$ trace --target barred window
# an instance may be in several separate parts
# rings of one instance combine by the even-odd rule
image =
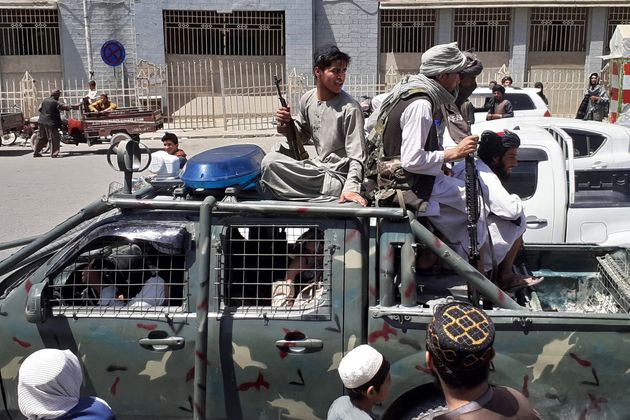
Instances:
[[[380,53],[413,53],[425,51],[434,45],[434,36],[436,25],[436,15],[435,10],[417,9],[382,9],[380,16],[380,26],[381,32]]]
[[[220,306],[238,308],[240,312],[254,313],[260,316],[264,314],[276,316],[323,316],[329,318],[331,313],[330,294],[332,257],[330,240],[326,238],[325,231],[316,225],[232,225],[224,229],[221,240],[217,278],[217,297],[220,301]]]
[[[530,51],[535,52],[586,52],[587,8],[568,7],[564,8],[531,8],[530,31]]]
[[[454,15],[454,27],[455,39],[462,50],[472,49],[479,52],[509,51],[510,40],[511,8],[497,8],[481,9],[467,8],[465,9],[456,9]]]
[[[59,25],[58,11],[53,9],[39,9],[35,10],[23,9],[0,9],[0,56],[15,55],[60,55]]]
[[[229,13],[221,13],[214,11],[177,11],[165,10],[163,13],[166,54],[215,55],[284,56],[284,12],[236,11]]]
[[[183,229],[162,226],[155,229],[138,227],[128,231],[123,227],[117,227],[118,231],[106,227],[105,236],[98,236],[79,248],[75,254],[67,259],[62,268],[53,274],[50,286],[53,299],[53,314],[58,315],[68,315],[76,313],[101,314],[117,314],[123,312],[143,313],[178,312],[187,310],[188,282],[188,273],[186,265],[185,239],[187,235]]]
[[[611,38],[615,30],[617,25],[626,25],[630,24],[630,7],[610,7],[608,11],[608,20],[607,35],[605,41],[604,50],[606,54],[610,53],[610,47],[608,42]]]

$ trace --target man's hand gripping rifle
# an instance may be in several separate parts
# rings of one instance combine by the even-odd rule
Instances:
[[[293,153],[296,160],[305,160],[309,158],[309,156],[297,134],[295,124],[292,118],[291,120],[286,135],[289,145],[289,146]],[[287,108],[288,105],[285,99],[282,95],[281,91],[280,86],[281,79],[277,78],[277,76],[274,76],[274,83],[276,87],[280,103],[283,108]]]

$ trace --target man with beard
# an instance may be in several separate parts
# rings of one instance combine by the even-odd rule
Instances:
[[[500,288],[507,291],[512,291],[525,287],[534,286],[543,280],[515,273],[512,270],[515,258],[522,247],[523,241],[522,237],[526,229],[526,224],[522,200],[518,195],[509,193],[501,182],[507,180],[518,163],[517,158],[517,151],[520,144],[520,139],[516,133],[506,130],[500,133],[489,131],[483,131],[479,144],[478,157],[475,163],[483,192],[486,220],[491,241],[480,251],[485,271],[493,269],[493,259],[498,264],[497,283]],[[465,174],[465,165],[462,161],[453,168],[454,176],[464,180]]]
[[[605,88],[599,84],[599,75],[596,73],[591,73],[589,80],[589,84],[585,92],[585,99],[587,99],[587,105],[584,120],[602,121],[608,112],[609,99]]]
[[[510,101],[505,98],[505,88],[502,86],[496,86],[492,88],[493,102],[491,105],[485,120],[490,120],[514,117],[513,107]]]
[[[460,80],[457,99],[456,97],[454,104],[449,104],[443,105],[442,110],[444,116],[447,120],[447,128],[451,138],[455,143],[459,143],[463,139],[470,134],[470,127],[474,122],[474,107],[468,99],[473,92],[477,87],[476,79],[481,73],[483,69],[483,65],[472,52],[464,51],[463,53],[466,57],[466,67],[460,73]]]
[[[427,327],[425,360],[428,367],[436,378],[444,394],[447,408],[430,414],[430,418],[437,420],[459,419],[464,420],[497,420],[501,419],[540,420],[540,416],[521,392],[512,388],[490,385],[489,380],[490,364],[495,355],[494,347],[495,327],[491,318],[482,310],[464,302],[452,302],[437,307],[431,321]],[[423,415],[420,419],[429,418]]]
[[[422,55],[420,74],[405,77],[394,88],[373,115],[377,113],[368,141],[372,141],[375,136],[382,136],[382,150],[377,166],[378,176],[374,196],[379,205],[393,205],[416,211],[419,216],[428,216],[430,221],[446,238],[457,237],[467,224],[464,181],[446,175],[444,164],[461,159],[477,149],[478,136],[469,135],[462,139],[456,147],[444,150],[442,146],[442,136],[447,124],[442,112],[442,105],[453,104],[457,98],[461,72],[466,68],[467,58],[457,47],[457,42],[433,46]],[[444,206],[454,210],[442,215],[440,209]],[[370,153],[367,166],[372,167]],[[480,235],[480,244],[486,238]]]

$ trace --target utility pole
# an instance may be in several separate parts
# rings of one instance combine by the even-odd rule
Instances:
[[[84,24],[85,40],[87,53],[88,71],[89,79],[92,80],[94,79],[94,71],[92,57],[92,51],[90,34],[89,27],[89,20],[88,15],[87,0],[83,0],[83,12]]]

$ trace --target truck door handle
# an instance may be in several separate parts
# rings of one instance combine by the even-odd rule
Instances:
[[[535,216],[527,216],[526,221],[527,226],[530,227],[542,227],[547,226],[548,222],[546,219],[540,219]]]
[[[167,337],[163,338],[143,338],[139,340],[139,344],[144,348],[157,351],[163,351],[180,349],[184,347],[185,343],[185,339],[182,337]]]
[[[322,350],[323,346],[322,340],[316,339],[305,339],[301,340],[277,340],[275,344],[280,349],[284,351],[297,354],[308,353],[316,352]]]
[[[602,169],[607,168],[608,164],[606,162],[596,161],[591,167],[591,169]]]

